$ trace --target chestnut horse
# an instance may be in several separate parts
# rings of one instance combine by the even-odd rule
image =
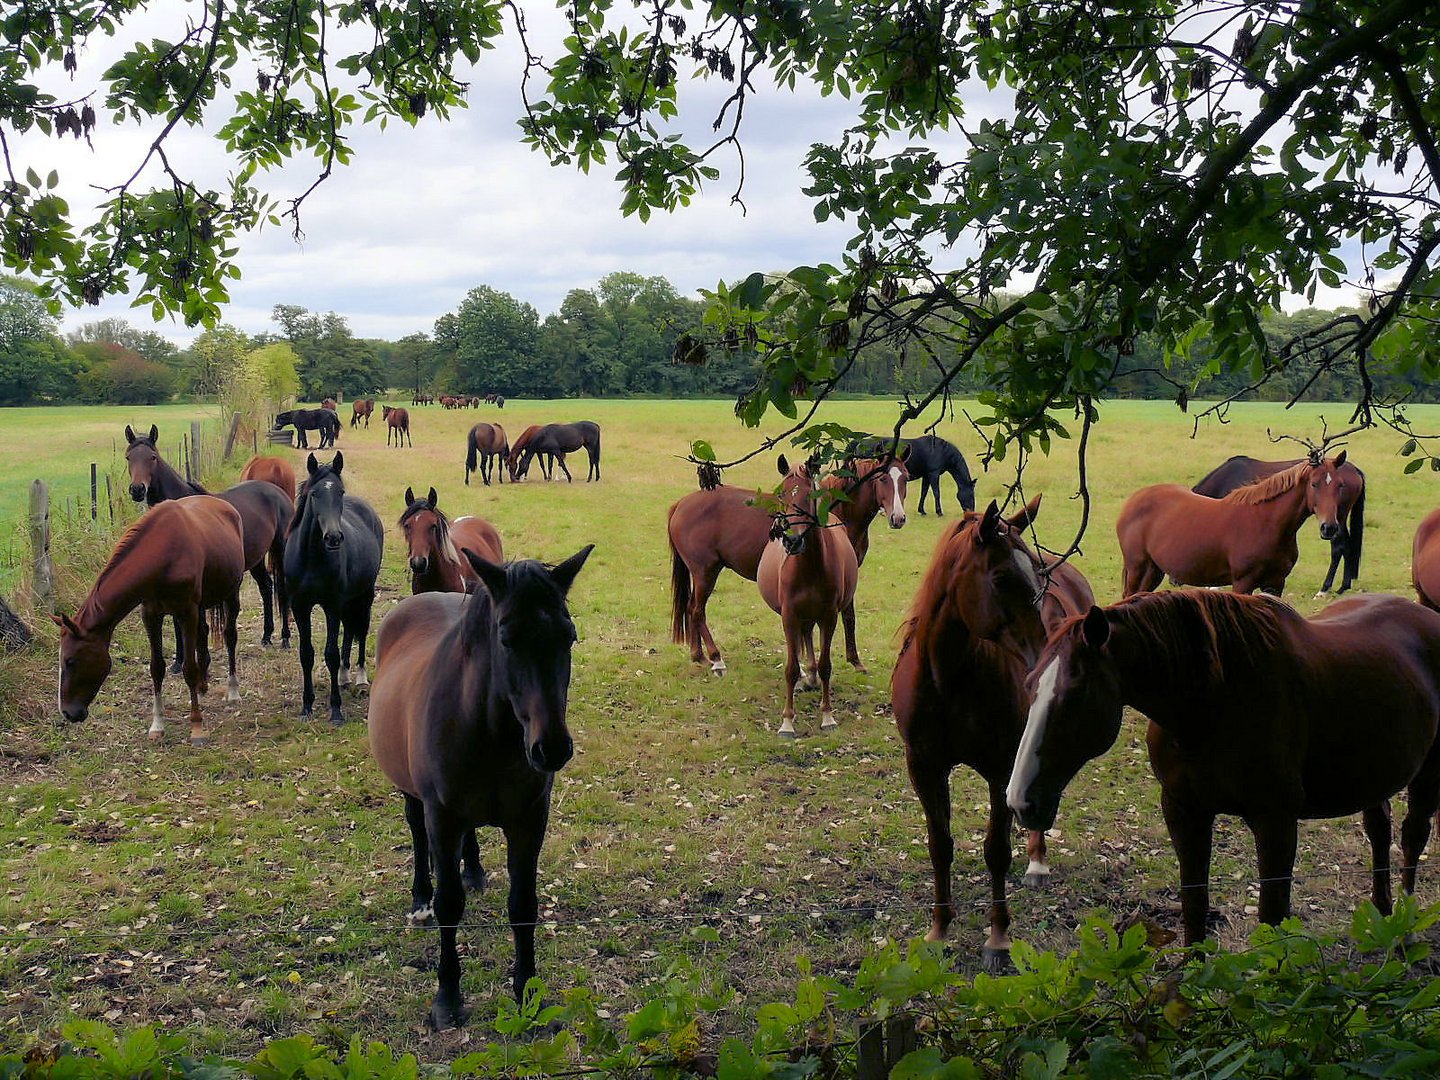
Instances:
[[[258,480],[244,480],[216,496],[237,509],[242,520],[245,565],[260,592],[263,614],[262,645],[272,644],[274,631],[274,606],[279,606],[282,647],[289,647],[290,631],[288,596],[283,566],[284,545],[293,506],[275,484]],[[161,456],[157,448],[158,428],[153,424],[148,435],[139,437],[128,424],[124,430],[127,441],[126,461],[130,479],[129,491],[133,499],[152,507],[164,501],[209,493],[202,485],[186,480]],[[183,648],[177,635],[175,669],[179,669]]]
[[[524,475],[519,469],[520,456],[527,450],[531,441],[541,431],[541,425],[528,425],[511,445],[506,460],[506,466],[512,483],[522,480]],[[553,470],[554,454],[542,453],[540,457],[542,470],[548,479]]]
[[[935,895],[928,940],[943,941],[954,914],[950,879],[954,847],[951,820],[950,775],[956,765],[969,765],[987,782],[990,808],[983,854],[991,885],[990,926],[982,954],[989,970],[1004,969],[1010,948],[1006,878],[1012,862],[1011,819],[1004,792],[1024,727],[1028,701],[1024,681],[1050,630],[1068,616],[1085,611],[1095,600],[1086,579],[1069,562],[1051,566],[1048,574],[1022,537],[1039,510],[1039,496],[1007,520],[993,500],[981,515],[970,511],[943,533],[911,608],[891,682],[892,703],[911,782],[924,811]],[[1026,884],[1042,885],[1049,874],[1043,830],[1034,830],[1028,835]]]
[[[256,455],[249,460],[241,471],[239,479],[243,481],[253,480],[270,482],[285,494],[288,503],[293,504],[296,492],[296,480],[293,468],[287,461],[279,457]]]
[[[748,580],[755,580],[761,556],[770,540],[771,514],[756,502],[756,492],[725,485],[691,493],[671,506],[666,524],[672,559],[672,641],[690,645],[692,661],[702,663],[707,653],[714,673],[721,676],[728,669],[708,627],[706,607],[722,569],[730,568]],[[902,529],[907,519],[905,504],[908,477],[904,468],[888,459],[851,459],[840,476],[826,477],[822,485],[846,496],[833,504],[832,511],[841,519],[856,555],[858,569],[868,553],[870,524],[882,511],[891,529]],[[863,671],[855,640],[854,599],[842,612],[847,661]]]
[[[469,548],[488,562],[499,563],[504,561],[502,542],[497,531],[487,520],[472,516],[462,516],[451,521],[439,510],[436,490],[431,487],[427,498],[417,499],[408,486],[405,493],[406,507],[398,522],[406,541],[413,594],[428,592],[471,592],[479,580],[467,561],[459,553],[460,549]]]
[[[398,448],[403,445],[403,439],[413,448],[413,443],[410,439],[408,416],[408,410],[403,407],[382,406],[382,416],[387,424],[387,446],[391,444],[391,435],[395,437],[394,445]]]
[[[501,827],[506,839],[509,886],[508,915],[516,951],[511,986],[517,1001],[536,972],[534,940],[538,913],[537,867],[548,820],[554,774],[573,757],[573,742],[566,723],[575,628],[565,598],[593,547],[588,546],[553,569],[531,559],[495,566],[466,549],[462,552],[483,584],[472,596],[433,592],[404,599],[385,616],[377,636],[377,672],[369,702],[369,738],[373,757],[402,794],[413,846],[412,918],[434,917],[441,937],[437,992],[429,1015],[435,1028],[457,1027],[465,1021],[456,938],[466,903],[466,880],[460,873],[462,854],[472,843],[475,826]],[[481,889],[485,876],[476,858],[468,884]]]
[[[1336,486],[1337,514],[1335,531],[1327,536],[1325,524],[1321,526],[1321,536],[1331,540],[1331,559],[1320,593],[1329,593],[1338,570],[1343,560],[1344,570],[1338,594],[1347,591],[1358,577],[1363,546],[1365,513],[1365,480],[1363,472],[1349,460],[1334,469],[1333,482]],[[1221,498],[1236,489],[1302,464],[1305,459],[1278,461],[1262,461],[1245,456],[1234,456],[1211,472],[1192,488],[1193,492],[1212,498]]]
[[[355,429],[363,418],[365,428],[368,429],[370,420],[374,407],[374,399],[360,398],[354,401],[352,405],[352,418],[349,425]]]
[[[1313,465],[1306,461],[1259,482],[1236,489],[1222,499],[1209,499],[1175,483],[1142,488],[1126,500],[1115,525],[1124,560],[1124,596],[1157,588],[1166,574],[1177,584],[1200,586],[1232,585],[1235,593],[1265,591],[1280,595],[1298,558],[1297,531],[1313,513],[1319,520],[1323,538],[1335,536],[1341,507],[1334,472],[1346,463],[1343,449],[1334,459],[1324,459]]]
[[[1431,609],[1440,611],[1440,509],[1428,514],[1418,528],[1414,539],[1412,553],[1412,582],[1420,602]]]
[[[496,475],[499,483],[504,483],[504,465],[510,449],[505,431],[499,424],[476,423],[467,434],[467,450],[464,482],[468,487],[470,474],[478,469],[486,486],[490,484],[492,474]],[[501,468],[496,466],[497,458]]]
[[[548,455],[553,463],[545,472],[546,480],[553,480],[553,466],[557,462],[568,483],[573,480],[565,463],[565,455],[583,448],[587,451],[589,466],[586,480],[600,481],[601,434],[599,425],[588,420],[571,423],[541,425],[522,446],[517,444],[518,453],[514,455],[515,465],[512,472],[522,478],[526,475],[530,463],[535,454]],[[546,466],[542,458],[542,470]]]
[[[1260,883],[1259,920],[1273,926],[1289,915],[1298,820],[1361,814],[1372,849],[1372,898],[1381,912],[1390,912],[1390,797],[1406,787],[1409,806],[1401,829],[1402,887],[1410,893],[1440,797],[1440,615],[1408,600],[1385,595],[1345,598],[1308,620],[1274,598],[1186,590],[1139,595],[1068,621],[1053,633],[1031,676],[1034,698],[1008,790],[1008,802],[1028,828],[1050,828],[1063,790],[1085,762],[1107,750],[1117,738],[1126,704],[1147,716],[1151,768],[1161,785],[1161,805],[1179,864],[1185,942],[1205,938],[1213,825],[1217,814],[1241,816],[1255,837]]]
[[[241,516],[232,505],[212,496],[199,495],[156,505],[125,531],[75,617],[53,616],[60,629],[59,708],[66,721],[81,722],[111,669],[110,646],[115,627],[139,605],[150,646],[153,707],[149,739],[160,740],[164,730],[161,689],[166,671],[162,638],[164,616],[174,616],[181,628],[183,674],[190,691],[191,743],[200,747],[207,742],[198,696],[207,691],[210,656],[203,612],[216,607],[224,608],[224,637],[229,662],[228,701],[239,700],[235,655],[240,585],[246,568]]]
[[[853,545],[833,513],[822,524],[817,504],[822,490],[814,463],[803,462],[792,469],[782,454],[777,463],[782,478],[780,494],[781,510],[775,516],[771,531],[774,536],[762,554],[756,578],[762,599],[781,616],[786,644],[786,699],[778,732],[783,737],[796,738],[794,696],[802,672],[801,653],[803,649],[806,685],[818,683],[821,690],[821,731],[837,727],[831,703],[831,644],[840,613],[853,601],[859,570]],[[818,659],[813,636],[818,626],[821,638]]]

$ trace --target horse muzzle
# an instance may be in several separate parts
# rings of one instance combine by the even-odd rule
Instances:
[[[1007,800],[1021,827],[1029,830],[1046,831],[1052,828],[1058,815],[1059,798],[1038,796],[1032,793],[1019,796],[1012,800]]]
[[[409,559],[409,566],[412,572],[417,575],[423,575],[429,570],[429,557],[416,556]]]
[[[1339,535],[1339,527],[1338,523],[1332,522],[1322,522],[1319,528],[1319,532],[1322,539],[1327,540],[1332,540]]]
[[[60,711],[62,716],[67,722],[74,723],[79,723],[84,721],[88,715],[88,708],[84,706],[68,709],[62,706]]]
[[[787,555],[794,556],[798,555],[804,551],[806,544],[806,533],[793,533],[785,532],[779,538]]]
[[[129,487],[129,493],[133,501],[138,502],[144,502],[146,495],[146,485],[133,483]]]
[[[898,530],[903,528],[907,522],[907,518],[905,514],[899,514],[889,516],[889,525],[892,530]]]
[[[332,551],[338,550],[344,541],[344,533],[339,531],[331,533],[325,533],[323,537],[323,543],[326,549]]]
[[[551,773],[559,771],[573,757],[574,749],[573,739],[563,730],[558,734],[550,734],[543,738],[527,743],[527,757],[531,766],[540,772]]]

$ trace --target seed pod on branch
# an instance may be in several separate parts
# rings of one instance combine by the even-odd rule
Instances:
[[[844,320],[829,324],[826,330],[824,342],[826,348],[833,350],[841,350],[848,346],[850,339],[850,328],[848,320]]]

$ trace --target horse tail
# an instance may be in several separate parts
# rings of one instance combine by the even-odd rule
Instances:
[[[688,640],[689,622],[688,614],[691,597],[691,575],[674,542],[673,537],[669,537],[668,541],[672,557],[672,641],[682,645]]]
[[[217,650],[223,646],[223,641],[226,611],[227,609],[225,603],[208,608],[204,613],[207,620],[211,641],[212,648]]]
[[[477,458],[478,448],[473,426],[467,434],[467,448],[465,482],[468,486],[470,474],[476,470],[478,463]]]
[[[1365,489],[1362,485],[1360,493],[1352,507],[1347,531],[1348,535],[1344,556],[1345,560],[1345,580],[1352,582],[1358,578],[1361,561],[1364,533]]]

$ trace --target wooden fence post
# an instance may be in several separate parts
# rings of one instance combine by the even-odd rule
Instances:
[[[198,484],[205,470],[203,452],[203,443],[200,421],[192,421],[190,425],[190,442],[194,456],[194,475],[192,479]]]
[[[54,614],[55,608],[53,569],[50,556],[50,512],[48,487],[43,480],[38,479],[32,482],[30,493],[30,527],[33,573],[33,587],[37,603],[48,613]]]
[[[93,461],[90,465],[90,486],[91,508],[91,519],[92,523],[98,520],[98,496],[97,473],[97,464]]]
[[[107,496],[107,505],[109,513],[110,524],[113,529],[115,522],[115,506],[111,477],[108,472],[105,477]]]
[[[182,448],[185,477],[187,481],[192,482],[194,478],[192,473],[190,444],[188,435],[182,433]]]
[[[228,461],[232,455],[237,438],[241,421],[241,415],[239,411],[235,411],[232,415],[224,447],[223,460]]]

